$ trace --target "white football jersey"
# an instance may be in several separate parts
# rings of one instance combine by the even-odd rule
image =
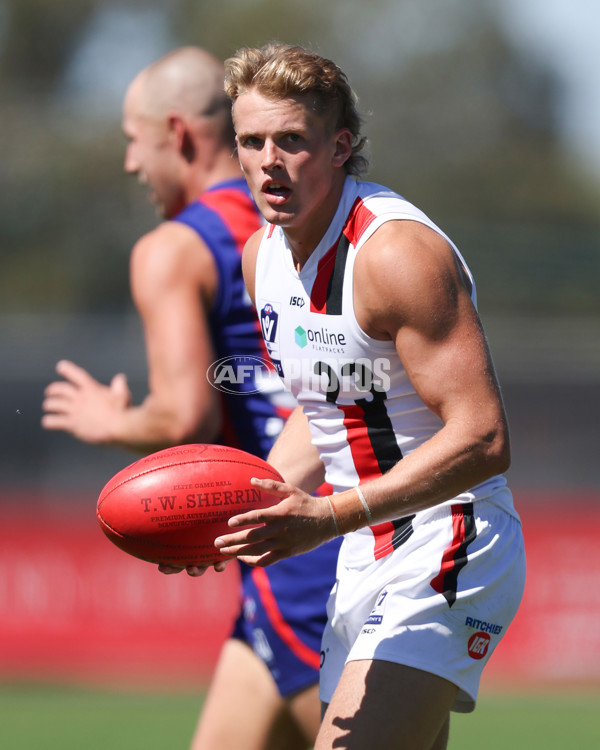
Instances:
[[[379,477],[440,429],[442,422],[417,395],[392,342],[373,339],[360,328],[355,318],[353,302],[353,271],[357,252],[382,224],[391,220],[410,220],[425,224],[443,236],[451,244],[470,284],[472,299],[476,303],[474,279],[457,248],[424,213],[395,193],[375,183],[357,182],[348,176],[337,212],[325,235],[299,273],[296,268],[282,228],[271,225],[266,230],[258,252],[256,274],[256,304],[267,349],[282,380],[302,406],[308,418],[313,441],[319,451],[326,470],[326,479],[338,492]],[[384,523],[346,535],[344,550],[354,564],[382,557],[399,545],[408,524],[424,519],[436,508],[394,522]],[[500,475],[447,502],[453,504],[488,498],[515,515],[511,493]]]

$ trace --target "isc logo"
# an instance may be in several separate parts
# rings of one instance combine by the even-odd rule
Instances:
[[[295,296],[291,296],[290,300],[289,302],[290,306],[294,306],[303,307],[305,304],[305,300],[301,297]]]
[[[490,637],[489,634],[483,632],[479,632],[473,635],[472,635],[468,642],[468,652],[471,658],[476,659],[482,659],[487,653],[490,641]]]

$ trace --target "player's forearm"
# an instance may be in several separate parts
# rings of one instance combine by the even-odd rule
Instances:
[[[390,471],[378,478],[361,486],[368,510],[364,508],[355,490],[344,491],[333,496],[339,527],[342,533],[362,527],[400,518],[437,505],[467,491],[488,479],[507,470],[510,463],[510,449],[506,424],[502,419],[494,428],[478,435],[466,435],[456,425],[447,425],[431,439],[399,461]]]
[[[212,443],[217,439],[221,428],[221,422],[219,412],[210,408],[187,410],[183,407],[178,408],[162,406],[149,396],[142,404],[128,408],[114,419],[111,428],[109,444],[144,453],[152,452],[175,445],[194,442]]]
[[[312,445],[310,430],[302,409],[298,406],[290,416],[269,455],[268,462],[277,469],[287,482],[309,493],[313,492],[324,482],[324,467],[319,457],[317,449]]]

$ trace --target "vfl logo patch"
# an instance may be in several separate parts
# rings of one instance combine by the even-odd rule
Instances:
[[[273,343],[275,342],[277,334],[278,318],[279,316],[272,304],[268,303],[262,307],[260,314],[260,319],[263,336],[266,342]]]
[[[283,378],[283,371],[279,347],[279,334],[278,330],[279,312],[279,304],[264,301],[260,310],[259,320],[260,319],[261,330],[266,347],[273,365],[279,376]]]
[[[477,660],[484,658],[486,656],[490,642],[490,635],[481,631],[471,636],[468,642],[468,652],[470,657]]]

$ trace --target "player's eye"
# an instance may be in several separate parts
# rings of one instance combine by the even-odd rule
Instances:
[[[255,136],[247,136],[237,140],[242,148],[254,149],[262,148],[263,140]]]

